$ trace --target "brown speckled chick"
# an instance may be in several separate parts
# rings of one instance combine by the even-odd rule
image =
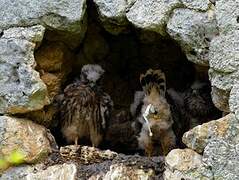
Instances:
[[[142,99],[141,107],[140,112],[137,116],[136,122],[139,122],[141,125],[140,133],[139,134],[138,141],[139,147],[145,150],[145,152],[148,156],[157,155],[166,155],[169,151],[175,147],[176,141],[175,135],[172,129],[173,120],[171,114],[170,107],[165,97],[166,87],[165,77],[164,73],[160,70],[154,70],[150,69],[145,73],[140,76],[140,82],[143,88],[143,93],[139,93],[135,94],[141,94],[142,98],[134,98],[137,99]],[[134,105],[132,103],[131,108],[131,112]],[[140,103],[135,102],[139,105]]]
[[[104,92],[103,91],[100,84],[101,80],[104,70],[98,65],[89,65],[84,65],[81,71],[80,80],[67,86],[64,90],[64,93],[60,107],[61,117],[61,130],[68,143],[76,142],[74,143],[77,144],[79,140],[86,140],[91,142],[93,147],[98,147],[102,141],[106,130],[107,125],[107,121],[109,120],[113,105],[113,103],[109,95]]]

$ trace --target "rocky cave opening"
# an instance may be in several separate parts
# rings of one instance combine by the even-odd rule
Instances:
[[[142,90],[139,80],[140,74],[144,73],[149,69],[160,69],[166,74],[167,99],[171,107],[172,113],[177,113],[172,105],[174,100],[171,96],[172,90],[178,94],[183,95],[187,92],[192,90],[192,86],[197,80],[210,86],[210,82],[208,79],[208,68],[205,66],[200,66],[188,61],[186,56],[177,43],[168,36],[164,37],[154,32],[141,30],[130,25],[124,33],[116,34],[112,34],[106,31],[102,26],[94,13],[96,13],[95,7],[89,6],[88,11],[88,27],[83,41],[79,47],[73,49],[58,41],[49,41],[48,36],[52,32],[46,32],[46,36],[41,45],[35,52],[37,65],[36,70],[39,71],[44,82],[51,82],[46,84],[50,93],[51,103],[49,106],[45,106],[41,113],[37,112],[29,113],[30,118],[46,116],[42,119],[51,118],[53,123],[44,125],[50,128],[59,146],[67,145],[60,131],[58,119],[53,115],[58,110],[51,104],[54,104],[54,97],[62,92],[66,86],[73,82],[77,78],[79,78],[82,66],[86,64],[99,64],[105,70],[103,88],[111,97],[114,103],[114,108],[113,117],[109,125],[104,141],[100,147],[103,149],[110,149],[117,152],[128,154],[143,153],[138,146],[137,138],[138,134],[132,128],[133,119],[130,113],[130,106],[134,100],[134,95],[136,91]],[[183,133],[189,130],[190,126],[184,126],[177,130],[181,124],[180,120],[174,123],[174,130],[177,137],[177,147],[184,147],[181,140]],[[46,65],[42,59],[59,59],[59,57],[65,61],[61,64],[57,64],[57,60],[52,63],[48,60]],[[202,120],[205,122],[220,117],[220,112],[216,110],[214,116]],[[46,57],[45,53],[51,51],[50,57]],[[55,67],[55,69],[48,69],[48,67]],[[180,112],[180,116],[185,115]],[[210,96],[210,92],[206,96]]]

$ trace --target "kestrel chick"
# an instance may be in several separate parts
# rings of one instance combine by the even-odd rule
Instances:
[[[64,94],[60,105],[61,119],[61,130],[68,143],[76,142],[74,143],[77,144],[79,140],[86,140],[91,142],[93,147],[98,147],[102,141],[106,130],[108,120],[109,120],[113,106],[113,103],[109,95],[102,90],[101,84],[101,80],[104,70],[98,65],[84,65],[81,71],[80,80],[69,85],[64,89]]]

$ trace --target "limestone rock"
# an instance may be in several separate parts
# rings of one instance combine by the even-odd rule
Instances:
[[[99,16],[102,24],[105,29],[109,32],[115,35],[116,35],[127,30],[128,22],[126,18],[126,9],[128,6],[128,2],[124,0],[94,0],[95,5],[96,4]]]
[[[182,140],[185,145],[190,148],[194,150],[199,153],[202,153],[209,142],[213,139],[221,137],[221,138],[231,136],[233,135],[230,135],[231,131],[230,127],[232,124],[232,120],[235,118],[233,114],[230,114],[218,120],[214,120],[204,124],[197,126],[184,134]]]
[[[182,6],[181,5],[180,1],[176,0],[165,1],[163,0],[137,0],[132,6],[126,14],[128,20],[135,26],[142,29],[156,32],[162,35],[165,35],[165,27],[170,15],[174,9],[180,6]]]
[[[189,60],[195,63],[200,65],[204,65],[208,66],[209,59],[208,55],[210,42],[214,36],[218,34],[215,18],[209,19],[207,12],[198,12],[193,10],[181,8],[182,9],[175,9],[172,16],[167,25],[167,31],[171,37],[177,41],[182,48],[186,55]]]
[[[238,24],[239,18],[238,20],[239,10],[239,5],[238,1],[232,0],[217,0],[216,3],[216,16],[218,24],[219,30],[221,33],[226,34],[231,32],[235,30],[237,31],[239,27],[239,22]]]
[[[202,156],[190,149],[173,149],[167,156],[165,160],[166,162],[166,169],[164,173],[164,179],[167,180],[180,180],[185,179],[190,180],[209,179],[213,179],[212,174],[207,169],[203,167],[202,160]]]
[[[234,31],[236,32],[226,35],[221,35],[213,39],[210,46],[210,51],[209,55],[210,61],[210,67],[214,69],[216,71],[227,73],[232,73],[238,70],[239,64],[239,51],[238,47],[239,39],[239,31]]]
[[[62,40],[64,35],[75,35],[74,37],[78,39],[82,39],[86,28],[84,20],[86,12],[86,0],[80,0],[82,1],[75,0],[51,1],[45,0],[39,1],[35,0],[29,1],[23,0],[15,1],[1,0],[0,3],[1,4],[0,11],[0,29],[6,29],[12,27],[22,27],[31,26],[39,23],[51,31],[61,33],[57,36],[60,36]]]
[[[40,78],[39,74],[34,70],[35,66],[34,51],[36,44],[41,42],[44,34],[44,28],[41,26],[33,26],[35,27],[23,28],[12,28],[5,31],[3,35],[0,39],[0,47],[1,51],[0,58],[0,87],[1,85],[0,94],[0,113],[24,113],[35,110],[41,109],[45,105],[49,103],[47,95],[47,89],[45,85]]]
[[[225,92],[219,96],[216,96],[219,98],[215,101],[218,102],[227,102],[229,98],[230,98],[230,108],[231,112],[235,112],[235,108],[232,107],[235,101],[236,101],[236,97],[230,95],[230,97],[229,96],[229,94],[232,88],[234,89],[234,92],[239,90],[238,89],[236,85],[238,81],[239,73],[238,69],[239,67],[239,51],[238,47],[239,39],[239,32],[237,31],[233,31],[235,32],[227,33],[227,35],[222,34],[211,41],[209,56],[210,61],[209,62],[210,66],[209,75],[212,85],[218,89],[220,89],[221,93],[223,91]]]
[[[206,168],[210,168],[213,174],[213,179],[221,179],[226,180],[239,179],[239,166],[238,145],[238,139],[237,137],[237,142],[233,142],[227,139],[223,138],[219,138],[212,140],[205,148],[205,150],[203,156],[203,161]]]
[[[225,73],[220,71],[216,71],[212,68],[210,68],[208,72],[209,76],[209,79],[211,83],[211,85],[228,93],[229,93],[232,88],[234,84],[235,80],[237,80],[239,73],[238,71],[231,73]]]
[[[239,101],[238,103],[239,95],[239,85],[237,80],[235,83],[235,84],[232,89],[230,93],[229,103],[230,111],[235,113],[236,116],[238,120],[239,118]]]
[[[181,0],[182,2],[187,8],[192,9],[203,11],[206,11],[210,5],[210,0],[196,0],[198,1],[192,0]]]
[[[117,164],[110,166],[110,169],[102,179],[105,180],[110,180],[108,179],[117,180],[122,180],[126,179],[135,180],[149,180],[153,178],[154,177],[154,173],[153,170],[148,170],[147,172],[141,169],[134,168],[125,166],[121,164]]]
[[[229,108],[229,104],[228,101],[230,93],[229,92],[218,88],[214,86],[212,86],[212,90],[211,94],[212,96],[212,100],[215,106],[220,110],[224,112],[230,112]]]
[[[46,180],[50,178],[49,177],[52,179],[71,180],[76,180],[77,174],[77,169],[76,165],[72,163],[73,164],[68,164],[56,165],[48,167],[46,170],[39,170],[39,172],[35,173],[36,172],[31,173],[26,176],[26,179],[37,180],[39,180],[39,176],[42,179]]]
[[[77,174],[77,168],[75,164],[72,163],[66,164],[67,163],[63,164],[51,166],[43,170],[41,165],[32,166],[28,166],[16,167],[11,169],[7,171],[2,175],[1,179],[5,179],[24,180],[29,180],[27,179],[36,180],[48,180],[49,178],[53,180],[59,179],[64,180],[76,180]]]
[[[34,163],[47,157],[49,153],[51,153],[52,149],[51,147],[54,140],[47,130],[42,126],[36,124],[26,119],[15,118],[7,116],[0,116],[0,156],[2,157],[10,155],[15,150],[19,151],[24,157],[24,162],[29,163]]]

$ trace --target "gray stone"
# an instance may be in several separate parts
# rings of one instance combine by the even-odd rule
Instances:
[[[216,99],[216,105],[220,103],[221,104],[226,104],[223,102],[228,102],[228,97],[230,100],[230,112],[236,112],[236,105],[237,97],[236,93],[238,90],[238,86],[236,85],[239,79],[239,70],[238,72],[239,66],[239,31],[234,31],[226,34],[226,35],[222,34],[219,36],[214,38],[211,42],[209,56],[209,63],[210,65],[209,76],[212,85],[222,92],[224,91],[224,93],[220,93],[220,96],[213,97],[214,103]],[[233,92],[229,97],[229,93],[233,87]]]
[[[77,166],[74,164],[64,164],[60,165],[56,165],[48,167],[46,170],[39,170],[36,174],[35,172],[29,173],[26,177],[26,179],[37,180],[47,180],[50,178],[53,180],[58,180],[56,179],[65,180],[77,180]]]
[[[239,4],[237,0],[217,0],[216,3],[216,16],[220,33],[226,34],[231,32],[235,30],[237,31],[239,28],[239,22],[238,24],[239,18],[238,20],[239,14]]]
[[[211,172],[203,166],[202,160],[202,156],[199,154],[190,149],[174,149],[167,155],[165,159],[166,161],[166,169],[164,173],[164,179],[167,180],[180,180],[184,179],[191,180],[204,180],[213,179],[213,176]]]
[[[209,47],[211,39],[218,34],[216,26],[216,22],[214,18],[210,19],[207,13],[194,11],[194,10],[185,9],[181,8],[183,9],[178,9],[174,10],[172,17],[169,21],[167,25],[167,31],[171,37],[177,41],[182,48],[186,55],[189,60],[197,64],[202,65],[208,65],[209,58],[208,60]]]
[[[166,31],[165,27],[170,15],[174,9],[182,5],[179,0],[171,0],[167,1],[161,0],[137,0],[129,10],[126,14],[128,20],[135,26],[142,29],[156,32],[162,35],[166,35]]]
[[[60,38],[64,39],[63,35],[64,36],[70,36],[66,34],[75,34],[75,38],[79,40],[83,38],[86,27],[84,21],[86,9],[86,0],[71,0],[53,1],[43,0],[39,1],[35,0],[22,0],[14,1],[4,0],[0,0],[0,29],[7,29],[11,27],[22,27],[31,26],[36,24],[40,24],[52,31],[58,31],[62,34],[58,35],[63,37]]]
[[[228,100],[230,95],[229,91],[223,90],[218,88],[214,86],[212,86],[211,97],[212,95],[212,100],[215,106],[220,110],[224,112],[230,112],[229,107],[229,105]]]
[[[229,103],[230,111],[235,113],[235,114],[238,120],[239,118],[239,101],[238,103],[239,97],[239,85],[238,80],[233,87],[230,93]]]
[[[211,85],[217,87],[217,88],[225,91],[226,92],[230,92],[230,91],[232,88],[235,81],[239,76],[238,77],[239,73],[238,72],[230,73],[225,73],[216,71],[211,68],[210,68],[208,72],[209,74],[209,79],[211,83]]]
[[[62,180],[76,180],[77,178],[76,179],[77,168],[75,164],[71,163],[72,164],[64,164],[51,166],[46,169],[43,169],[41,164],[39,165],[31,166],[27,166],[15,167],[11,169],[10,169],[3,174],[1,178],[3,180],[13,180],[11,179],[18,180],[29,180],[27,179],[36,180],[50,180],[48,179],[55,180],[59,179]]]
[[[8,157],[17,150],[22,156],[23,162],[30,163],[34,163],[39,161],[47,157],[49,153],[51,153],[53,145],[55,146],[55,141],[47,130],[47,129],[26,119],[15,118],[7,116],[0,116],[1,127],[0,140],[0,157]]]
[[[227,35],[221,35],[213,39],[210,45],[210,51],[209,55],[210,63],[210,67],[217,71],[225,73],[231,73],[237,71],[239,68],[239,31],[234,32]]]
[[[214,179],[218,179],[229,180],[239,179],[239,157],[238,155],[239,151],[238,146],[238,142],[236,143],[231,142],[227,140],[220,138],[213,140],[206,146],[203,156],[203,162],[205,166],[205,167],[210,168],[213,174]]]
[[[205,150],[204,149],[211,140],[219,137],[226,138],[230,138],[232,135],[231,129],[231,125],[233,124],[235,117],[233,114],[230,114],[220,119],[211,121],[195,127],[184,134],[182,140],[185,145],[190,148],[194,150],[199,153],[201,153]]]
[[[206,11],[208,8],[210,4],[210,1],[208,0],[196,0],[198,1],[192,0],[181,0],[181,1],[187,8],[192,9],[203,11]]]
[[[86,8],[86,0],[77,1],[79,0],[72,0],[52,1],[44,0],[40,1],[34,0],[19,0],[17,1],[1,0],[0,15],[0,28],[5,29],[15,26],[31,26],[35,24],[41,24],[51,29],[55,29],[63,31],[74,32],[79,32],[81,29],[81,21],[83,18]]]
[[[45,85],[40,78],[39,73],[34,70],[36,65],[34,57],[34,48],[37,46],[35,45],[40,43],[43,37],[44,29],[41,25],[28,28],[12,28],[8,30],[4,31],[4,35],[0,39],[0,84],[1,87],[0,92],[0,113],[23,113],[43,108],[43,106],[49,103],[47,95],[47,89]]]
[[[145,171],[143,169],[131,167],[128,167],[122,164],[115,164],[110,166],[110,170],[101,178],[104,180],[122,180],[126,179],[135,180],[149,180],[155,177],[154,175],[154,171],[153,170],[149,170]]]
[[[125,31],[127,29],[127,25],[129,24],[126,18],[126,10],[128,6],[128,2],[125,0],[94,0],[95,5],[96,4],[100,19],[105,29],[109,32],[116,35],[120,33]]]

